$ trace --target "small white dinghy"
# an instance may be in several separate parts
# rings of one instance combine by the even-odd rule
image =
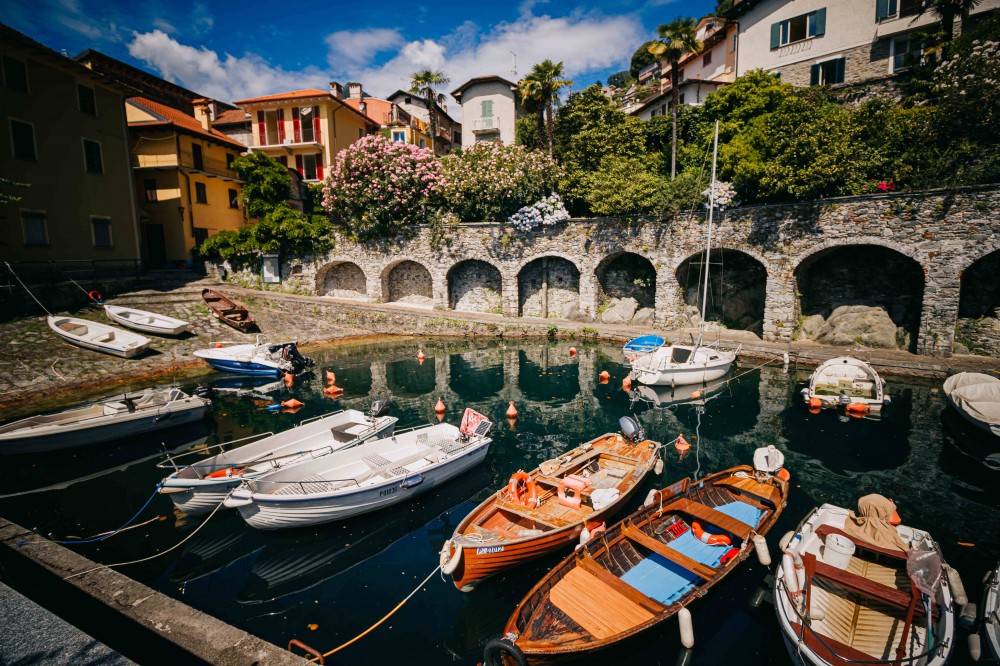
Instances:
[[[105,304],[105,312],[109,318],[128,328],[154,334],[171,336],[178,335],[189,330],[189,323],[179,319],[147,311],[108,304]]]
[[[885,383],[870,364],[846,355],[830,359],[817,367],[811,376],[807,387],[800,391],[804,403],[812,409],[842,406],[849,414],[862,415],[869,413],[879,413],[883,407],[891,403],[890,395],[884,393]]]
[[[104,324],[84,319],[65,316],[48,316],[47,321],[50,328],[65,341],[78,346],[101,352],[126,358],[132,358],[146,350],[150,343],[149,339],[141,335]]]
[[[852,663],[945,666],[956,643],[952,583],[958,577],[943,560],[939,546],[927,532],[903,525],[891,526],[892,503],[878,494],[860,498],[858,513],[826,503],[810,512],[794,533],[788,532],[779,542],[784,554],[774,577],[773,590],[776,612],[783,638],[793,663],[822,666]]]
[[[138,393],[113,396],[91,404],[55,413],[33,416],[0,426],[0,453],[20,453],[53,451],[133,436],[198,420],[204,415],[211,402],[203,397],[187,394],[176,388],[166,388]]]
[[[943,383],[943,391],[952,407],[968,421],[977,427],[993,435],[1000,437],[1000,378],[981,373],[961,372],[950,377]]]
[[[158,466],[162,468],[173,468],[174,472],[162,480],[159,493],[169,494],[176,507],[189,515],[203,514],[215,509],[242,480],[255,478],[267,473],[286,469],[357,445],[369,439],[391,435],[398,418],[388,416],[388,403],[383,400],[376,400],[367,414],[357,410],[343,410],[305,420],[293,428],[277,434],[263,433],[264,438],[217,454],[186,466],[178,465],[179,457],[169,458]],[[238,440],[220,446],[226,446],[247,440]]]
[[[711,382],[720,378],[728,373],[736,359],[737,352],[697,344],[692,346],[678,345],[663,346],[649,353],[639,355],[632,363],[632,374],[639,383],[652,386],[678,386]]]
[[[408,500],[470,469],[485,458],[492,440],[487,436],[492,424],[482,414],[466,408],[460,429],[447,423],[423,426],[298,465],[294,468],[276,471],[253,480],[244,481],[224,502],[227,507],[238,508],[247,525],[262,529],[278,529],[326,523],[377,510]]]

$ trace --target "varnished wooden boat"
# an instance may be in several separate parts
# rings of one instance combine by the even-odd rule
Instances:
[[[244,305],[235,302],[217,291],[205,288],[202,292],[202,298],[215,316],[225,323],[245,333],[255,325],[255,321]]]
[[[517,472],[510,483],[487,499],[462,520],[450,540],[445,542],[440,555],[442,570],[452,576],[455,587],[468,592],[481,580],[497,572],[570,545],[586,541],[595,530],[603,529],[605,521],[625,504],[659,460],[657,454],[659,443],[644,439],[641,429],[625,416],[623,420],[623,432],[602,435],[552,460],[546,461],[529,473]],[[518,484],[523,488],[523,497],[518,497]]]
[[[758,554],[765,559],[766,547],[762,537],[771,529],[784,507],[788,490],[787,473],[779,472],[784,457],[773,447],[757,450],[754,466],[737,466],[694,482],[686,478],[650,495],[644,507],[600,534],[560,563],[528,593],[507,622],[502,637],[485,645],[485,664],[550,664],[573,658],[616,644],[673,617],[725,577],[757,548],[764,547]],[[711,542],[727,537],[731,545],[706,544],[693,535],[701,530]]]

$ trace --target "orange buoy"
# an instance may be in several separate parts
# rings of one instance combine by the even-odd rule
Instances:
[[[303,406],[305,404],[294,398],[281,402],[281,406],[287,408],[294,408]]]
[[[790,472],[785,468],[783,467],[778,470],[777,475],[778,478],[783,480],[787,482],[790,480]]]
[[[902,520],[897,511],[894,510],[889,520],[890,525],[897,526],[901,524]]]
[[[691,445],[684,437],[683,434],[679,434],[679,435],[675,444],[676,449],[681,451],[685,451],[689,449]]]
[[[435,414],[443,415],[446,411],[446,407],[441,396],[434,407]]]
[[[610,378],[610,374],[607,370],[600,372],[599,376],[601,383],[607,383]]]
[[[290,388],[294,383],[294,376],[292,373],[286,372],[283,378],[284,384]]]
[[[577,351],[575,347],[570,347],[569,352],[570,356],[575,356],[577,353]]]
[[[815,397],[809,398],[808,404],[810,409],[818,409],[822,407],[822,399]]]
[[[445,413],[436,413],[436,417],[439,422],[443,422],[444,414]]]
[[[323,392],[328,395],[334,395],[339,394],[344,392],[344,389],[335,385],[336,384],[332,384],[324,388]]]
[[[507,420],[510,430],[514,431],[515,427],[516,421],[518,419],[509,417],[508,416]]]
[[[509,406],[506,411],[506,416],[510,419],[516,419],[518,415],[518,412],[515,406],[513,401],[509,401]]]
[[[622,388],[627,391],[631,389],[632,385],[632,380],[630,375],[627,375],[622,382]]]
[[[418,351],[417,358],[419,361],[423,361],[426,358],[424,353],[421,348]]]
[[[812,414],[819,414],[822,410],[818,407],[809,407],[808,411]]]
[[[691,399],[698,399],[702,396],[700,388],[699,390],[695,390],[691,395]]]
[[[328,383],[332,385],[333,384],[334,384],[336,380],[336,376],[334,372],[330,370],[326,370],[326,378]]]
[[[853,414],[864,414],[871,410],[868,404],[860,402],[854,402],[849,404],[845,406],[846,411]]]
[[[219,342],[216,342],[215,344],[215,348],[221,348],[223,347],[223,343]]]

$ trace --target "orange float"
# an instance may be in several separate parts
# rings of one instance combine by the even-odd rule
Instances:
[[[510,401],[508,407],[506,411],[506,416],[510,419],[516,419],[518,415],[518,412],[515,406],[513,401]]]
[[[434,407],[435,414],[442,415],[446,412],[446,407],[441,396]]]
[[[335,384],[336,378],[336,376],[334,372],[330,370],[326,370],[326,379],[329,384]]]
[[[286,372],[283,378],[284,384],[289,387],[294,386],[294,374]]]
[[[776,476],[780,479],[786,481],[790,481],[790,473],[787,469],[782,467],[778,471]]]
[[[600,372],[599,377],[601,383],[606,383],[608,382],[610,378],[610,374],[607,370]]]
[[[816,397],[809,398],[808,404],[810,409],[820,409],[822,406],[822,400]]]
[[[577,353],[577,351],[575,347],[570,347],[569,352],[570,356],[575,356]]]
[[[861,415],[870,412],[870,407],[868,404],[860,402],[854,402],[846,405],[845,409],[848,413]]]
[[[224,478],[229,478],[245,474],[246,470],[229,466],[228,468],[221,469],[206,475],[205,478],[213,479]]]
[[[295,408],[303,406],[305,404],[294,398],[289,399],[280,403],[282,407],[289,408]]]
[[[622,382],[622,388],[627,391],[631,389],[632,385],[632,380],[630,376],[626,376]]]
[[[675,444],[676,449],[680,451],[685,451],[689,449],[691,445],[684,437],[683,434],[679,434],[679,435]]]
[[[417,359],[422,362],[426,358],[424,353],[421,348],[418,350]]]

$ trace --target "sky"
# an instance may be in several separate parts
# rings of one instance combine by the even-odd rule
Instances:
[[[564,62],[564,72],[576,91],[625,68],[637,46],[654,37],[656,26],[683,15],[698,18],[713,11],[715,0],[516,0],[512,1],[450,0],[435,2],[418,0],[262,2],[258,0],[208,2],[203,0],[5,0],[1,21],[56,50],[72,56],[90,47],[209,97],[228,102],[265,94],[313,87],[326,89],[330,81],[360,81],[368,95],[384,96],[409,87],[410,74],[424,67],[442,71],[450,80],[443,92],[449,92],[471,77],[494,74],[514,79],[545,58]],[[449,96],[449,108],[458,107]]]

